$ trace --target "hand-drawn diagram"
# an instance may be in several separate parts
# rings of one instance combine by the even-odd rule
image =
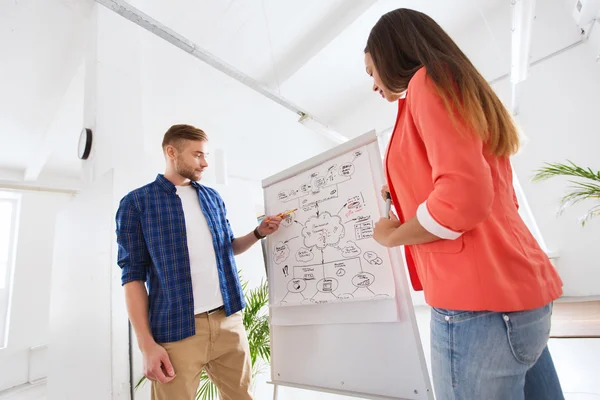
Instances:
[[[319,167],[272,186],[266,194],[275,200],[269,203],[269,213],[274,214],[295,208],[299,209],[285,217],[278,232],[270,237],[271,260],[277,265],[277,273],[272,282],[274,286],[274,304],[280,306],[389,298],[394,296],[394,280],[387,251],[372,239],[374,224],[380,215],[377,199],[377,188],[374,187],[366,148],[361,148],[331,161]]]

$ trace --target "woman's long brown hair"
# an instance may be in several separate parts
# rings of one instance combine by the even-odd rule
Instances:
[[[432,79],[450,114],[454,119],[454,110],[458,110],[460,115],[485,142],[488,151],[499,156],[510,156],[519,149],[519,136],[511,116],[487,82],[447,33],[430,17],[417,11],[408,9],[397,9],[382,16],[372,29],[364,52],[370,54],[383,84],[392,92],[399,93],[407,90],[409,81],[420,68],[425,67],[428,76]]]

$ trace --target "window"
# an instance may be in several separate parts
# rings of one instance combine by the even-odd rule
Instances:
[[[8,192],[0,192],[0,348],[6,347],[8,333],[10,309],[13,275],[17,230],[17,220],[19,211],[20,195]]]

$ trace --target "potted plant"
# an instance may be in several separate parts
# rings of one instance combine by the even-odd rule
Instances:
[[[264,368],[270,363],[270,336],[268,316],[264,309],[268,302],[268,287],[266,282],[262,282],[257,288],[250,290],[247,289],[247,282],[243,282],[242,286],[244,292],[246,303],[246,307],[243,312],[243,323],[247,333],[249,344],[252,367],[252,377],[254,383],[254,378],[264,371]],[[205,371],[203,371],[200,378],[200,384],[196,396],[196,400],[218,400],[218,391],[216,387],[209,378]],[[147,377],[142,377],[135,386],[136,390],[147,381]]]
[[[572,184],[569,191],[561,200],[559,213],[567,207],[585,200],[592,200],[596,203],[579,219],[583,227],[587,222],[594,217],[600,216],[600,171],[594,171],[589,168],[585,169],[568,160],[567,164],[559,163],[547,163],[541,168],[537,170],[532,181],[540,181],[559,176],[570,177],[569,182]]]

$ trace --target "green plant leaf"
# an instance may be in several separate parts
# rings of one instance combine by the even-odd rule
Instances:
[[[134,388],[134,390],[138,390],[138,388],[142,386],[147,382],[147,378],[144,376],[142,376],[137,383]]]
[[[214,384],[210,379],[205,371],[203,371],[200,377],[200,385],[196,394],[196,400],[216,400],[218,397],[218,392],[217,388]]]
[[[582,178],[594,181],[600,181],[600,171],[595,172],[589,168],[587,169],[582,168],[568,160],[568,164],[558,163],[545,163],[542,168],[538,169],[533,177],[533,181],[536,182],[542,181],[557,176],[568,176]]]
[[[566,164],[558,163],[545,163],[543,167],[537,170],[532,180],[537,182],[549,179],[553,177],[560,176],[584,179],[581,181],[570,179],[570,184],[569,191],[560,201],[559,214],[562,214],[566,208],[583,201],[588,200],[600,201],[600,171],[594,171],[590,168],[587,169],[580,167],[571,161]],[[592,218],[600,215],[597,204],[579,219],[583,227]]]
[[[600,205],[598,205],[587,211],[585,215],[580,218],[580,222],[582,226],[585,226],[587,222],[591,219],[595,217],[600,217]]]

